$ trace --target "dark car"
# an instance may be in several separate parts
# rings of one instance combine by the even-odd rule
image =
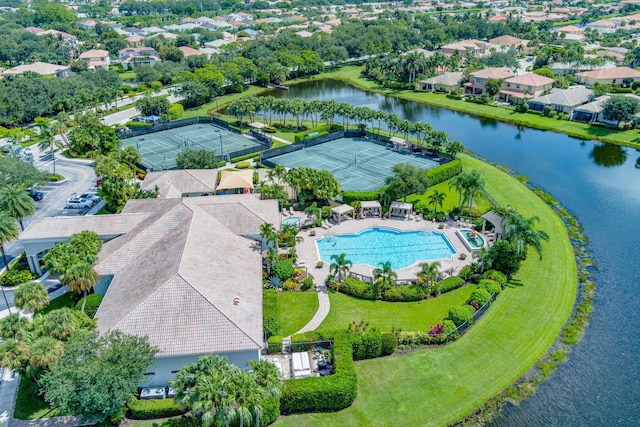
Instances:
[[[35,201],[39,201],[43,199],[44,195],[42,192],[32,189],[27,189],[27,191],[30,197]]]

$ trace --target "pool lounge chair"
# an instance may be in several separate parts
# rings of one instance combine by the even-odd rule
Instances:
[[[281,214],[282,212],[282,215],[286,217],[287,216],[289,216],[289,212],[285,209],[282,209]]]
[[[290,216],[291,215],[295,215],[295,211],[294,211],[293,207],[289,207]]]

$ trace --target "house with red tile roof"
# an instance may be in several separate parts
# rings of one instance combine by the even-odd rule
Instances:
[[[463,40],[445,45],[441,47],[442,53],[446,55],[450,55],[456,52],[460,52],[464,58],[469,54],[476,55],[476,56],[485,54],[490,45],[486,42],[478,40],[471,39],[469,40]]]
[[[625,79],[640,80],[640,71],[627,67],[618,67],[614,68],[580,72],[576,74],[576,81],[588,85],[593,85],[597,82],[603,84],[621,85]]]
[[[110,62],[109,53],[107,50],[92,49],[92,50],[87,51],[80,54],[79,59],[87,63],[87,67],[92,70],[103,69],[108,70]]]
[[[488,79],[507,79],[514,76],[514,75],[508,67],[502,67],[498,68],[488,68],[474,72],[469,74],[469,82],[464,84],[465,91],[465,95],[479,96],[484,94],[486,83]]]
[[[532,73],[516,76],[505,79],[501,90],[499,93],[499,100],[503,102],[513,102],[519,99],[525,99],[538,97],[546,91],[551,90],[553,86],[554,79]]]

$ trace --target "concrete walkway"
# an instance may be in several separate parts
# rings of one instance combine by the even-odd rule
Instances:
[[[316,269],[313,273],[319,304],[318,309],[312,319],[302,328],[295,333],[298,334],[310,331],[317,329],[327,316],[330,310],[330,301],[328,296],[328,292],[326,284],[326,279],[329,273],[329,266],[328,265],[320,269]]]

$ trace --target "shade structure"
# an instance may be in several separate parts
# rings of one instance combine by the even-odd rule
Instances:
[[[222,170],[221,175],[220,181],[215,191],[226,190],[243,188],[250,189],[254,189],[253,180],[253,170],[244,170],[236,171]]]
[[[262,129],[267,126],[264,123],[260,122],[253,122],[249,124],[249,127],[256,129]]]
[[[408,217],[413,211],[413,204],[404,202],[398,202],[396,201],[391,203],[389,214],[392,216]]]
[[[409,146],[409,142],[406,140],[402,138],[396,137],[391,137],[389,140],[393,145],[395,149],[407,148],[405,147]]]
[[[348,204],[344,204],[331,208],[331,211],[338,222],[339,224],[341,221],[342,216],[348,214],[350,211],[353,216],[354,212],[354,208]]]
[[[503,216],[493,211],[491,211],[482,215],[483,220],[483,226],[482,230],[484,233],[486,225],[486,221],[488,221],[494,225],[494,232],[497,238],[503,235]]]
[[[381,204],[377,201],[362,201],[361,203],[361,207],[362,215],[365,216],[369,215],[376,216],[381,216],[382,212],[381,208]]]

